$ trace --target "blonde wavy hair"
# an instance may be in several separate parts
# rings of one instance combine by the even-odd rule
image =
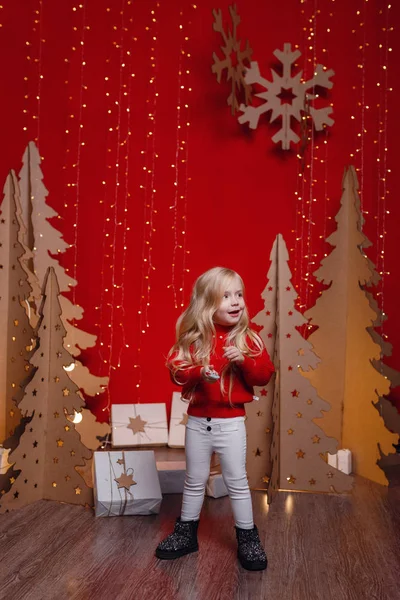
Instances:
[[[168,354],[167,365],[170,369],[174,379],[178,385],[184,385],[176,379],[177,372],[181,369],[193,368],[197,366],[210,366],[210,356],[215,348],[216,332],[213,317],[220,305],[227,288],[232,281],[237,279],[244,294],[244,286],[243,281],[239,274],[230,269],[222,267],[214,267],[201,275],[194,284],[189,305],[179,318],[176,325],[176,342]],[[263,349],[263,342],[257,334],[249,328],[249,317],[246,305],[239,321],[229,332],[227,339],[227,345],[235,346],[245,355],[252,357],[259,356]],[[236,368],[234,364],[226,364],[221,375],[220,384],[222,393],[226,393],[225,388],[225,379],[229,374],[229,387],[228,394],[230,398],[233,381],[233,375]]]

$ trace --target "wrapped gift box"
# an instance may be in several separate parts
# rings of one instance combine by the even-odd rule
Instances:
[[[183,448],[185,444],[185,434],[187,419],[188,418],[187,413],[188,403],[181,399],[181,394],[178,392],[174,392],[172,399],[170,423],[169,431],[168,446],[174,448]]]
[[[153,404],[112,404],[111,409],[112,445],[115,447],[138,446],[149,445],[153,446],[160,445],[166,445],[168,441],[168,432],[166,410],[166,406],[163,402]]]
[[[223,480],[222,474],[218,473],[211,473],[207,483],[206,490],[206,495],[210,497],[217,498],[223,497],[228,495],[228,491]]]
[[[6,473],[11,466],[12,465],[8,463],[8,458],[10,450],[3,447],[0,447],[0,475],[2,475]]]
[[[337,459],[338,469],[341,471],[346,474],[350,474],[352,471],[352,460],[351,451],[348,449],[342,449],[338,451],[337,455]]]
[[[340,449],[337,453],[332,455],[328,453],[328,463],[329,465],[338,469],[346,474],[350,474],[352,471],[352,460],[351,451],[347,449]]]
[[[155,459],[153,451],[112,451],[108,452],[95,452],[93,464],[94,468],[94,487],[95,515],[100,517],[105,516],[138,515],[146,515],[159,513],[162,497]]]
[[[185,461],[158,461],[156,464],[159,477],[162,494],[170,494],[183,493],[183,490],[186,472],[186,465]]]

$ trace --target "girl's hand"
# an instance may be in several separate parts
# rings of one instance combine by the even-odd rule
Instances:
[[[224,347],[224,352],[223,356],[229,361],[235,363],[239,363],[239,364],[244,362],[244,356],[240,351],[239,349],[233,346],[227,346],[229,347]]]
[[[214,369],[212,365],[207,366],[209,367],[204,367],[201,369],[201,373],[202,377],[206,382],[210,383],[214,383],[220,379],[219,375],[218,374]]]

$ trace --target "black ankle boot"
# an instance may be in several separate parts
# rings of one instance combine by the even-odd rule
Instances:
[[[253,529],[249,530],[236,527],[236,533],[238,545],[238,558],[243,568],[254,571],[259,570],[263,570],[267,568],[267,558],[259,538],[257,527],[254,525]]]
[[[179,516],[176,522],[173,533],[169,534],[165,539],[161,541],[156,550],[155,554],[158,559],[175,559],[198,550],[197,532],[199,521],[194,521],[182,522]]]

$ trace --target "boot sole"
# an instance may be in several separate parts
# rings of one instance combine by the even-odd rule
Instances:
[[[256,562],[244,561],[242,560],[238,557],[240,563],[243,568],[249,571],[259,571],[267,569],[268,562]]]
[[[173,552],[164,551],[156,549],[155,556],[160,559],[165,560],[173,560],[181,557],[188,554],[198,551],[199,549],[198,545],[191,547],[177,551]]]

